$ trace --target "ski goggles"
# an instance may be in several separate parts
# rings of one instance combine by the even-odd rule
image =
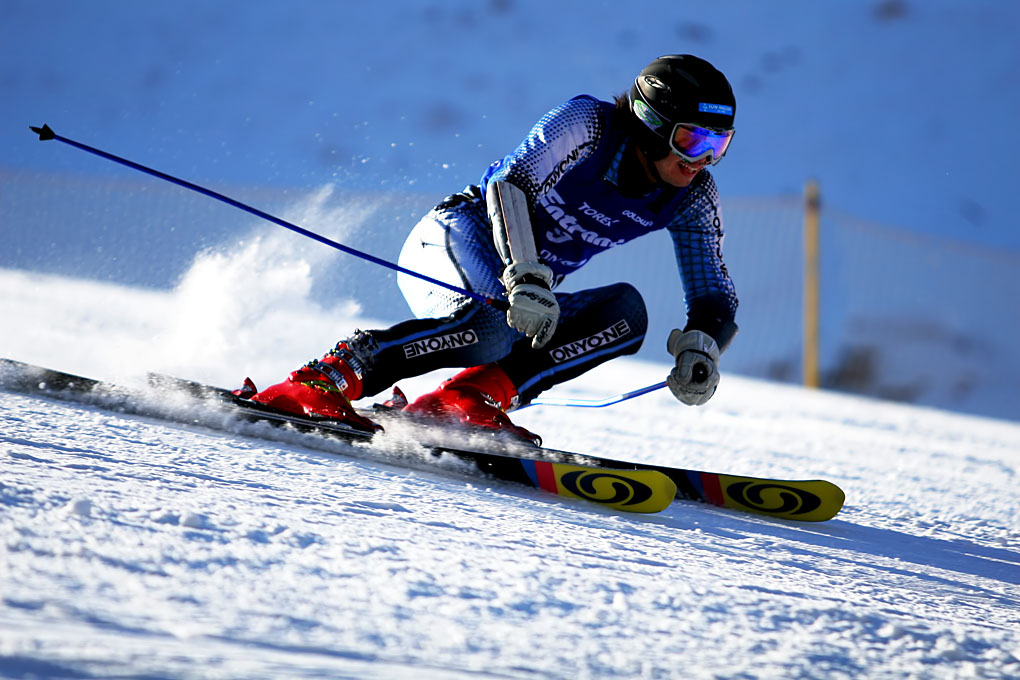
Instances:
[[[687,162],[694,163],[711,155],[711,164],[717,164],[726,152],[734,134],[734,130],[719,130],[701,127],[692,124],[678,123],[674,126],[669,142],[672,152]]]

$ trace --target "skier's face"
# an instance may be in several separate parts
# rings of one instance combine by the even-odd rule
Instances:
[[[689,186],[699,172],[710,163],[708,158],[704,158],[694,163],[689,163],[673,153],[669,153],[661,159],[653,162],[660,178],[669,185],[682,188]]]

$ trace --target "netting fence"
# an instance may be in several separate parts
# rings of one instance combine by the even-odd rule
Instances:
[[[1020,329],[1020,251],[992,250],[858,218],[825,205],[823,185],[820,220],[819,375],[823,387],[1012,418],[1020,418],[1020,370],[1012,347]],[[0,267],[32,270],[171,290],[200,249],[229,250],[253,233],[280,228],[181,188],[140,177],[66,175],[0,171]],[[740,333],[723,360],[726,372],[798,384],[804,378],[804,201],[802,197],[723,197],[723,215],[727,232],[724,254],[741,301],[738,317]],[[406,232],[442,195],[335,189],[324,200],[322,190],[215,186],[221,192],[379,257],[395,260]],[[564,284],[570,290],[628,280],[642,292],[650,311],[650,329],[639,358],[666,364],[665,340],[670,330],[685,323],[683,296],[668,234],[658,232],[601,256]],[[318,294],[342,294],[356,299],[377,318],[396,322],[408,314],[390,272],[340,254],[317,275]],[[359,205],[359,211],[303,210],[313,195],[333,205]],[[298,221],[309,214],[312,224]]]

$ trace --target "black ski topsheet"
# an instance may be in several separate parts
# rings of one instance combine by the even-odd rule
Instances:
[[[626,473],[633,471],[653,471],[664,475],[675,487],[675,498],[700,501],[719,506],[800,521],[822,521],[830,519],[841,510],[845,496],[838,486],[823,480],[781,480],[739,476],[624,461],[603,457],[532,446],[504,436],[493,435],[482,450],[464,449],[438,442],[426,441],[419,442],[437,456],[447,454],[474,464],[477,469],[497,479],[560,492],[556,485],[536,470],[535,463],[574,466]],[[291,416],[235,396],[228,390],[174,377],[153,374],[149,376],[149,391],[129,388],[7,359],[0,359],[0,389],[88,403],[121,412],[181,422],[191,422],[175,416],[174,410],[161,410],[151,394],[176,393],[211,403],[209,407],[226,409],[240,419],[255,422],[268,422],[310,434],[366,443],[372,441],[373,433],[339,423]],[[368,417],[386,423],[386,413],[368,413]],[[586,497],[583,491],[561,495]],[[448,435],[451,428],[443,427],[441,431]]]

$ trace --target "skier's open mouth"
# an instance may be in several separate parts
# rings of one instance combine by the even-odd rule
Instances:
[[[680,159],[678,164],[682,172],[688,175],[696,175],[705,165],[702,163],[689,163]]]

